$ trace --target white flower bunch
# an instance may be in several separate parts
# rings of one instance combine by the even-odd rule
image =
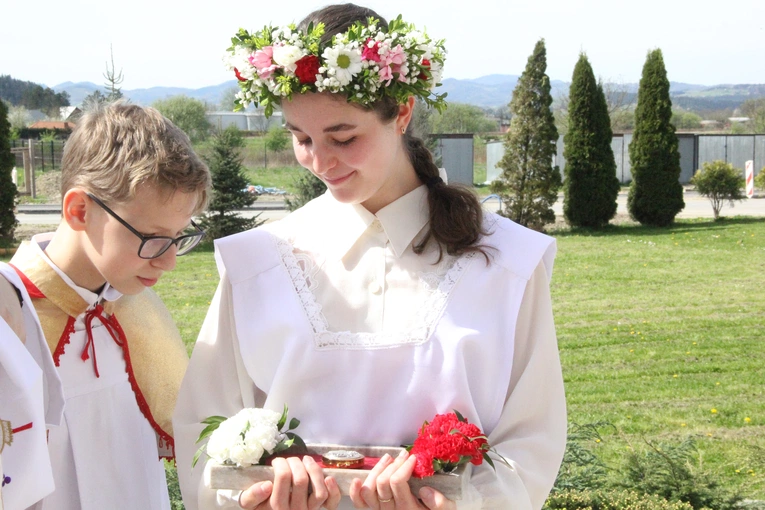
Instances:
[[[229,418],[214,415],[201,422],[207,425],[198,438],[197,444],[209,436],[207,444],[199,449],[193,460],[192,467],[195,465],[203,451],[212,459],[218,463],[245,467],[262,463],[265,458],[290,448],[295,442],[304,447],[302,439],[291,431],[299,425],[299,420],[292,418],[287,431],[281,432],[286,421],[288,409],[285,405],[282,415],[271,410],[259,408],[246,408]]]

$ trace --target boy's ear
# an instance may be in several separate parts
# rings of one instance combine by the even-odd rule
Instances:
[[[87,217],[90,212],[89,208],[94,204],[87,195],[85,190],[74,188],[67,191],[63,198],[62,205],[62,215],[63,219],[73,231],[84,231],[86,227],[86,223]]]

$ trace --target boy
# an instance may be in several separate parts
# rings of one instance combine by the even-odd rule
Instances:
[[[190,251],[204,235],[191,218],[205,208],[211,183],[209,171],[194,152],[186,135],[156,110],[117,102],[84,114],[67,142],[62,161],[62,221],[54,233],[37,235],[11,259],[32,298],[64,387],[66,401],[62,425],[49,431],[49,448],[56,490],[42,501],[44,510],[60,510],[118,508],[147,510],[170,509],[164,470],[160,457],[173,457],[171,414],[187,361],[185,348],[166,308],[150,288],[167,271],[174,269],[176,256]]]
[[[9,510],[27,508],[52,492],[54,484],[46,440],[46,426],[56,426],[60,424],[64,401],[62,388],[30,298],[19,277],[9,265],[0,262],[0,474],[2,478],[0,489],[0,507]]]

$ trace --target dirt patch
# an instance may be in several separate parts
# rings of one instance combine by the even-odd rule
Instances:
[[[35,178],[35,182],[37,198],[41,199],[45,199],[45,203],[54,204],[59,204],[61,201],[61,171],[48,171]]]

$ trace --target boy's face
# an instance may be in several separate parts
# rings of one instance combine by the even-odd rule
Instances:
[[[159,257],[152,259],[143,259],[137,254],[142,240],[93,201],[90,201],[89,211],[92,221],[88,222],[87,233],[88,241],[88,257],[102,280],[109,282],[111,286],[123,294],[130,295],[140,293],[144,288],[153,286],[165,271],[169,271],[175,268],[177,247],[173,245]],[[175,238],[181,235],[189,226],[198,198],[196,194],[177,191],[170,195],[152,187],[144,186],[138,188],[135,198],[123,204],[108,204],[113,211],[140,233],[145,236],[166,236]]]

